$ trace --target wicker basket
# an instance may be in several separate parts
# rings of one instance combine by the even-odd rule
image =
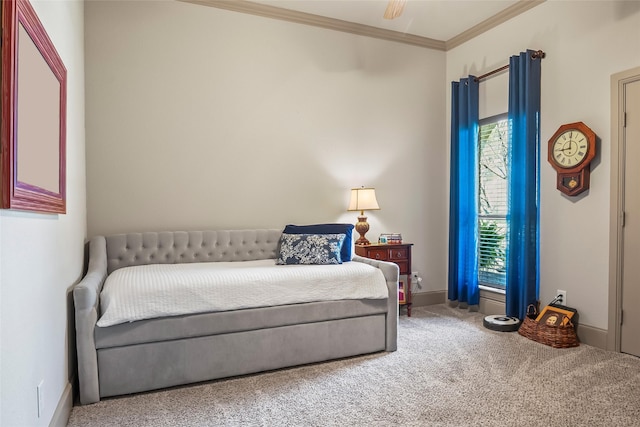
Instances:
[[[527,314],[518,331],[519,334],[527,338],[546,345],[556,348],[566,348],[579,346],[579,342],[575,330],[573,323],[565,316],[567,323],[565,326],[550,326],[536,321],[537,311],[533,305],[530,305],[527,310]]]

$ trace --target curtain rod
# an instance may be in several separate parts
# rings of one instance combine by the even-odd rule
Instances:
[[[493,75],[503,71],[509,68],[509,64],[506,65],[496,69],[475,78],[477,79],[474,80],[479,81],[485,79]],[[533,52],[532,57],[534,59],[538,58],[543,59],[546,55],[545,51],[539,50]]]

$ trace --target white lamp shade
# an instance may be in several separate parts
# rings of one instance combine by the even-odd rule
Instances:
[[[349,206],[348,211],[378,210],[380,209],[377,201],[374,188],[363,188],[356,188],[351,190],[351,197]]]

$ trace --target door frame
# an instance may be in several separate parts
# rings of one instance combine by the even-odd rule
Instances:
[[[624,164],[625,160],[623,148],[624,136],[624,88],[626,84],[640,79],[640,66],[632,69],[611,75],[611,118],[610,122],[611,136],[610,215],[609,254],[609,292],[608,317],[607,350],[620,352],[621,344],[620,336],[621,332],[622,294],[622,227],[624,176]]]

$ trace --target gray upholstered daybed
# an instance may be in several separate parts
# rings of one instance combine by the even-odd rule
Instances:
[[[397,293],[398,271],[397,265],[354,256],[352,262],[367,264],[382,270],[389,295],[382,299],[335,300],[161,317],[100,327],[96,324],[102,315],[100,297],[107,276],[124,267],[183,263],[238,262],[275,259],[282,229],[186,232],[134,233],[92,238],[89,243],[89,262],[87,274],[73,289],[75,313],[80,400],[82,404],[97,402],[103,397],[133,393],[369,353],[383,351],[395,351],[397,343]]]

